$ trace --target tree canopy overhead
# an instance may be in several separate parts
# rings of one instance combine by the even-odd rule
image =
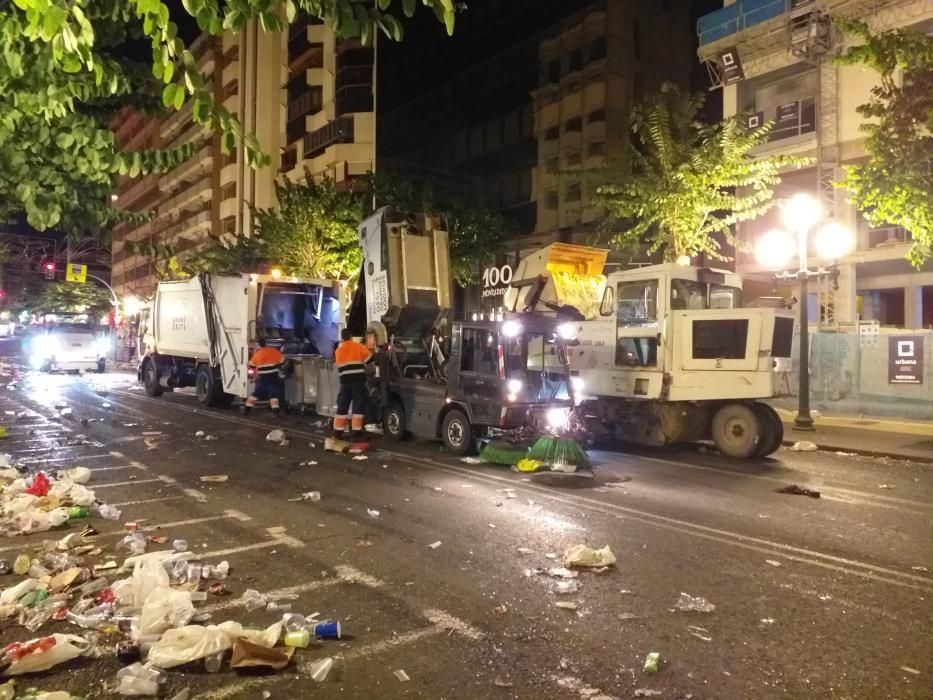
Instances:
[[[782,170],[805,165],[811,160],[790,156],[751,157],[750,150],[768,140],[771,124],[755,129],[746,128],[742,114],[712,125],[703,124],[698,117],[704,101],[702,95],[685,95],[672,83],[664,83],[659,94],[633,109],[631,120],[632,137],[623,162],[610,164],[600,176],[604,183],[597,188],[595,202],[608,213],[603,228],[617,247],[630,250],[646,244],[649,255],[661,250],[667,261],[704,254],[714,259],[727,259],[720,251],[720,238],[734,243],[733,225],[759,217],[773,205],[772,197]]]
[[[918,267],[933,256],[933,111],[933,37],[916,31],[895,29],[873,35],[865,23],[855,20],[840,20],[836,22],[845,31],[863,40],[863,44],[849,47],[838,60],[844,64],[860,64],[878,71],[881,81],[872,89],[870,101],[856,109],[865,120],[861,126],[867,158],[863,162],[847,168],[846,178],[841,184],[850,192],[852,199],[873,226],[898,225],[909,231],[914,242],[908,258]]]
[[[24,214],[30,225],[40,230],[56,227],[74,233],[96,232],[115,219],[134,217],[111,206],[110,197],[119,174],[132,176],[170,170],[194,153],[189,143],[168,151],[119,152],[108,123],[121,107],[180,109],[190,103],[194,122],[221,133],[221,148],[226,154],[241,142],[249,165],[260,166],[269,161],[254,136],[245,132],[236,117],[215,101],[194,56],[181,37],[168,4],[159,0],[15,0],[0,5],[0,34],[3,55],[0,65],[0,219]],[[459,7],[449,0],[289,0],[182,0],[183,11],[193,18],[201,32],[213,35],[240,31],[252,20],[268,32],[280,31],[301,12],[327,21],[340,37],[360,36],[365,43],[378,31],[395,40],[402,39],[401,16],[411,17],[420,5],[430,8],[451,34]],[[151,60],[136,60],[127,47],[138,40],[150,44]]]

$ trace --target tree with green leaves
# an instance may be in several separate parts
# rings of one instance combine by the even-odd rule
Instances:
[[[847,167],[846,178],[839,184],[848,190],[853,201],[873,226],[896,225],[909,231],[914,242],[908,258],[918,268],[933,255],[933,36],[913,30],[895,29],[873,34],[863,21],[841,18],[836,24],[843,30],[865,42],[847,49],[838,59],[841,64],[866,66],[878,72],[881,81],[871,90],[871,100],[856,109],[865,120],[861,126],[867,158],[858,164]]]
[[[674,84],[664,83],[659,93],[633,109],[631,117],[632,137],[621,162],[609,164],[599,176],[602,183],[597,187],[594,201],[607,212],[601,228],[613,244],[629,252],[647,244],[648,255],[661,251],[665,260],[672,261],[704,254],[713,259],[724,260],[720,240],[735,246],[734,225],[763,215],[773,204],[773,194],[782,170],[807,165],[811,160],[790,156],[751,157],[751,150],[768,140],[771,124],[754,129],[747,128],[742,114],[709,126],[698,119],[704,101],[702,95],[685,95]]]
[[[227,154],[240,142],[249,165],[256,167],[269,163],[254,135],[245,132],[236,116],[214,101],[209,82],[201,74],[195,57],[181,36],[168,5],[160,0],[14,0],[0,6],[0,34],[3,55],[0,65],[0,219],[22,215],[38,230],[57,228],[74,233],[96,233],[117,220],[134,220],[140,217],[111,206],[110,197],[118,175],[134,176],[169,171],[194,154],[190,143],[172,149],[121,153],[107,124],[121,108],[180,110],[190,104],[193,122],[221,134],[221,149]],[[395,40],[403,38],[398,13],[411,17],[419,4],[430,8],[451,34],[458,8],[452,0],[294,0],[182,0],[184,12],[194,18],[201,33],[218,36],[225,32],[238,32],[254,21],[266,32],[282,31],[301,11],[328,22],[340,37],[360,36],[365,43],[378,31]],[[151,49],[151,61],[135,58],[140,44]]]
[[[109,291],[94,284],[88,283],[57,282],[45,284],[37,298],[33,301],[32,310],[36,312],[55,313],[88,313],[94,316],[103,316],[112,309],[112,297]]]

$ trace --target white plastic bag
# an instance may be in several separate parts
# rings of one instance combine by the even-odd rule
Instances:
[[[594,549],[580,543],[569,548],[564,553],[563,559],[565,567],[600,567],[612,565],[616,562],[616,557],[611,551],[608,545],[601,549]]]
[[[36,579],[28,578],[13,586],[5,589],[0,595],[0,605],[15,603],[17,600],[38,587],[39,583]]]
[[[3,514],[8,517],[32,509],[34,505],[39,499],[35,496],[23,493],[12,498],[3,505]]]
[[[64,662],[74,659],[86,652],[90,647],[90,643],[82,637],[76,635],[54,634],[49,636],[54,639],[55,643],[52,647],[45,651],[37,650],[32,653],[15,660],[3,673],[8,676],[44,671]],[[24,643],[25,646],[46,638],[39,638]]]
[[[140,560],[135,567],[132,575],[133,593],[133,607],[142,608],[150,595],[159,589],[170,589],[170,581],[160,559],[155,558],[149,558]]]
[[[72,483],[68,491],[68,497],[73,504],[77,506],[90,506],[94,504],[96,497],[94,491],[76,483]]]
[[[22,534],[27,534],[46,531],[64,524],[68,519],[68,511],[64,508],[58,508],[46,513],[35,511],[22,512],[15,515],[11,520],[11,526]]]
[[[59,477],[70,481],[76,484],[85,484],[91,479],[91,471],[88,467],[77,466],[59,472]]]
[[[201,659],[231,648],[234,641],[218,626],[208,626],[191,625],[183,627],[170,629],[150,648],[147,662],[159,668],[169,668]]]
[[[195,610],[191,600],[191,593],[186,591],[178,591],[168,588],[161,588],[153,591],[149,594],[141,611],[139,621],[140,632],[144,635],[153,635],[162,633],[171,628],[187,625],[195,614]]]

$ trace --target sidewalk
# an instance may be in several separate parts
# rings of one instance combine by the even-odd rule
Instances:
[[[812,441],[822,450],[849,452],[872,456],[885,456],[933,463],[933,422],[899,420],[890,418],[834,416],[814,415],[816,431],[810,432],[793,430],[793,420],[797,411],[774,406],[785,425],[785,445],[791,445],[799,441]]]

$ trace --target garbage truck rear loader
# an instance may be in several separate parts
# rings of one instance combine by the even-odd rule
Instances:
[[[182,387],[195,387],[198,400],[206,406],[228,405],[236,398],[245,399],[250,391],[248,360],[259,338],[282,351],[285,356],[301,364],[305,383],[314,385],[301,393],[316,400],[320,396],[330,401],[333,350],[342,320],[340,313],[341,288],[337,282],[318,280],[283,280],[267,275],[246,274],[236,275],[204,274],[184,280],[160,282],[147,314],[142,315],[139,377],[151,397]]]
[[[771,308],[741,308],[741,279],[733,272],[668,263],[601,274],[607,251],[557,242],[525,258],[519,264],[504,302],[509,309],[533,309],[541,313],[556,314],[573,307],[579,311],[576,334],[580,344],[571,351],[571,372],[582,380],[584,400],[579,408],[593,431],[638,444],[657,445],[712,439],[723,454],[738,458],[761,457],[776,451],[783,440],[783,426],[775,410],[760,400],[778,396],[780,372],[789,369],[794,320],[791,311]]]

